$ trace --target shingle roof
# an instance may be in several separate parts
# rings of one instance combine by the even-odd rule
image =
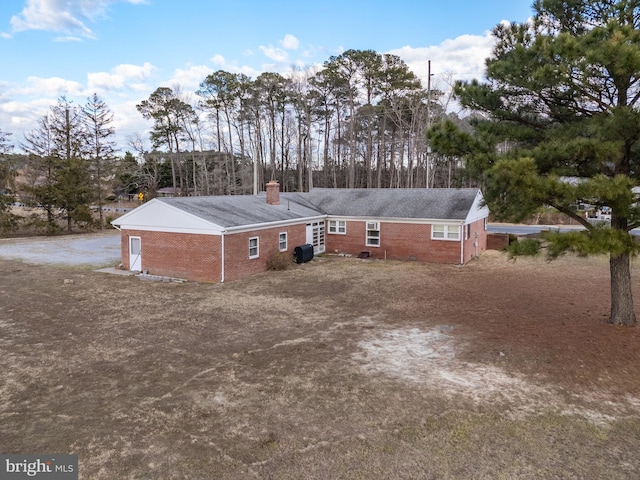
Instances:
[[[201,218],[226,228],[269,223],[328,215],[350,217],[422,219],[465,220],[478,195],[478,189],[333,189],[319,188],[307,193],[280,193],[280,205],[268,205],[264,195],[193,197],[158,198],[157,201],[168,204]]]
[[[303,205],[282,203],[278,205],[267,205],[264,195],[254,196],[241,196],[178,197],[166,198],[157,198],[157,201],[168,204],[208,221],[226,228],[275,222],[322,216],[317,210]]]
[[[478,189],[335,189],[317,188],[308,193],[293,195],[301,195],[311,205],[323,213],[336,216],[355,217],[390,218],[433,219],[465,220],[478,194]],[[281,197],[289,194],[281,194]]]

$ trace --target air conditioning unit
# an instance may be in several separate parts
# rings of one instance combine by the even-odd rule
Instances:
[[[367,230],[379,230],[379,222],[367,222]]]

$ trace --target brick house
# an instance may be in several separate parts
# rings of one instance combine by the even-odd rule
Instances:
[[[486,222],[489,212],[478,189],[315,189],[307,193],[280,193],[278,182],[269,182],[266,193],[255,196],[230,196],[155,198],[112,222],[121,232],[122,263],[124,269],[205,282],[223,282],[241,279],[266,270],[267,259],[280,251],[291,255],[297,245],[312,244],[315,253],[344,253],[382,259],[413,260],[438,263],[464,264],[484,251],[487,244]]]

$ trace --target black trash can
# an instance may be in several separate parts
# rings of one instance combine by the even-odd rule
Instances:
[[[298,264],[307,262],[313,259],[314,255],[313,249],[313,245],[309,244],[304,244],[294,248],[294,254],[295,260]]]

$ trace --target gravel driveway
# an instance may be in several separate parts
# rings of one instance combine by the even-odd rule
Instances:
[[[0,258],[15,259],[34,264],[52,264],[83,265],[99,267],[116,265],[120,263],[121,254],[120,247],[120,234],[117,230],[108,232],[54,237],[37,237],[4,239],[0,239]]]

